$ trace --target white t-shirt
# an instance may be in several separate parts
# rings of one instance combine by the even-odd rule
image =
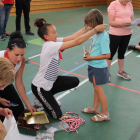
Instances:
[[[56,80],[58,76],[58,71],[60,63],[59,54],[59,50],[63,43],[63,38],[59,38],[58,37],[57,42],[49,41],[45,42],[43,45],[40,58],[40,67],[38,72],[32,82],[32,84],[36,86],[37,87],[43,88],[44,90],[49,91],[50,91],[53,86],[53,84]]]
[[[17,72],[21,66],[22,60],[21,60],[19,64],[16,64],[14,68],[15,70],[15,72]],[[2,50],[4,51],[0,51],[0,57],[4,57],[4,54],[6,50]]]

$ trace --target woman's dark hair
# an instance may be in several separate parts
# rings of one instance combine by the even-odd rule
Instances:
[[[85,24],[85,26],[89,25],[90,26],[93,28],[97,26],[98,25],[103,24],[103,16],[101,12],[97,9],[93,9],[87,13],[84,20]]]
[[[15,46],[19,48],[26,48],[26,43],[24,39],[23,38],[22,34],[18,31],[11,33],[7,48],[9,48],[9,50],[13,50],[13,49]]]
[[[47,27],[52,25],[52,24],[45,22],[47,21],[43,18],[37,18],[36,20],[35,18],[34,25],[35,26],[39,27],[38,28],[38,33],[39,37],[40,37],[44,40],[45,40],[44,35],[48,35],[48,31]]]

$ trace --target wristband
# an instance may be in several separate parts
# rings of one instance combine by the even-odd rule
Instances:
[[[97,34],[97,31],[95,27],[94,29]]]

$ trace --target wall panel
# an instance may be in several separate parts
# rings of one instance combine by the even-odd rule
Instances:
[[[31,3],[31,12],[29,13],[36,13],[49,11],[53,11],[62,10],[71,9],[82,8],[87,7],[102,6],[106,6],[107,3],[106,0],[32,0]],[[15,4],[10,13],[10,15],[15,15],[15,10],[16,12],[15,6]]]
[[[70,9],[82,8],[86,7],[103,6],[109,5],[113,0],[32,0],[31,3],[31,12],[29,13],[35,13],[51,11],[63,10]],[[140,9],[140,0],[132,0],[132,2],[134,9]],[[10,15],[15,15],[15,4],[11,11]]]

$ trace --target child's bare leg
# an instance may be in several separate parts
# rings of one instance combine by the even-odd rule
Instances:
[[[103,91],[103,86],[101,85],[96,85],[95,78],[94,76],[93,79],[94,88],[98,96],[99,101],[101,105],[101,114],[103,115],[107,115],[108,113],[107,104],[107,100],[106,96]]]
[[[109,71],[110,73],[110,69],[112,61],[113,60],[110,60],[106,59],[108,66]]]
[[[94,89],[94,102],[92,107],[88,107],[88,112],[91,112],[92,113],[94,108],[95,111],[94,113],[96,114],[99,113],[99,108],[98,110],[99,106],[99,100],[98,95]],[[84,110],[81,111],[84,112]]]
[[[98,94],[95,89],[94,87],[94,97],[93,108],[95,109],[99,108],[99,98]],[[95,78],[93,74],[93,87],[97,86],[96,85]]]
[[[94,102],[93,102],[93,106],[92,107],[88,107],[86,113],[92,113],[93,112],[93,108],[95,111],[94,112],[96,114],[99,113],[98,107],[99,108],[99,98],[97,92],[94,90]],[[85,112],[85,109],[82,110],[82,112]],[[93,82],[93,87],[94,87],[94,84],[95,82]],[[95,78],[92,78],[95,79]],[[94,76],[93,76],[94,77]]]
[[[98,93],[99,99],[101,106],[101,114],[103,115],[107,115],[108,113],[107,104],[107,100],[106,96],[103,91],[102,85],[98,85]]]

